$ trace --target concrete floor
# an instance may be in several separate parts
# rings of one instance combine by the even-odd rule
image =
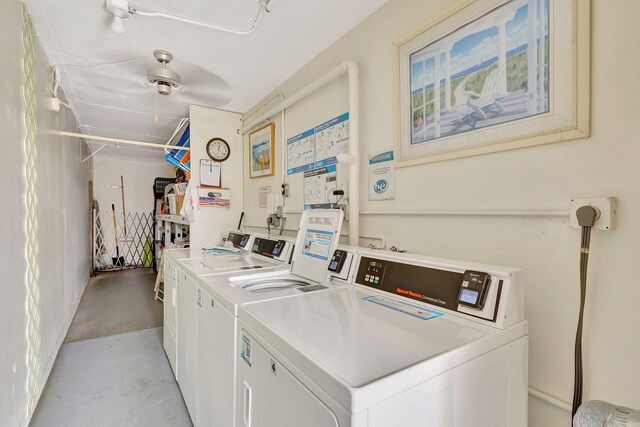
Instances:
[[[146,270],[131,270],[92,278],[84,294],[66,339],[60,350],[29,427],[109,427],[114,426],[193,427],[162,345],[162,323],[162,304],[153,300],[154,273]]]
[[[153,300],[153,291],[156,275],[152,269],[134,269],[119,272],[103,273],[91,279],[85,291],[64,342],[67,343],[150,328],[162,326],[163,322],[163,306],[161,302]]]

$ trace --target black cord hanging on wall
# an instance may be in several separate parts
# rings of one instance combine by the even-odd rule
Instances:
[[[572,409],[572,420],[575,415],[582,402],[583,384],[582,338],[583,332],[584,310],[586,298],[587,271],[589,254],[591,230],[594,223],[597,217],[597,212],[592,206],[582,206],[577,210],[576,215],[578,219],[578,223],[582,228],[581,239],[580,266],[580,305],[578,323],[576,333],[575,345],[574,376],[574,389]]]

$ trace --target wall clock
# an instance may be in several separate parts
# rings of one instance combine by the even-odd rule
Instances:
[[[230,147],[228,143],[224,139],[220,138],[213,138],[208,141],[206,148],[206,152],[211,159],[218,162],[222,162],[228,159],[230,155]]]

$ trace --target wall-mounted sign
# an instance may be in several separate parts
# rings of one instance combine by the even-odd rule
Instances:
[[[386,151],[381,153],[369,154],[369,165],[368,192],[370,201],[391,200],[395,199],[395,180],[394,155],[394,151]]]
[[[315,160],[315,138],[314,129],[311,129],[287,140],[287,174],[289,175],[309,170],[314,168]]]
[[[327,208],[331,208],[331,200],[333,200],[333,191],[337,189],[337,179],[336,164],[304,172],[304,209]]]
[[[289,175],[307,171],[337,163],[337,154],[349,152],[349,112],[343,114],[295,136],[287,140],[287,174]]]

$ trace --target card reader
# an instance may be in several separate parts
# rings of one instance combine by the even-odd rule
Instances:
[[[464,274],[457,300],[458,304],[475,309],[482,310],[484,306],[486,297],[491,280],[491,276],[487,273],[467,270]]]
[[[329,265],[328,270],[336,273],[340,273],[343,267],[347,257],[347,252],[343,250],[336,249],[332,257]]]

